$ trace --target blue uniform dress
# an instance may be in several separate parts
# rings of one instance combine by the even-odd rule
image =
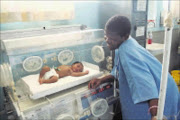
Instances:
[[[156,98],[158,98],[159,95],[160,85],[162,66],[160,62],[144,48],[138,44],[136,40],[129,36],[128,40],[124,41],[120,46],[119,48],[115,50],[115,57],[113,69],[111,73],[114,77],[118,79],[119,82],[120,98],[121,107],[123,119],[129,119],[131,120],[136,119],[140,119],[144,120],[151,119],[151,115],[149,114],[148,113],[149,106],[148,105],[148,100]],[[168,117],[168,119],[174,119],[174,115],[177,115],[178,103],[178,89],[173,79],[169,73],[168,77],[167,90],[165,104],[164,115]]]

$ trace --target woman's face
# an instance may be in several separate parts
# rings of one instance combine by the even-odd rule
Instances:
[[[121,36],[114,32],[111,32],[107,30],[105,30],[105,32],[103,33],[105,33],[104,37],[108,46],[110,50],[114,50],[118,48],[119,48],[119,46],[123,43],[121,42],[125,41],[125,37],[121,37]]]
[[[83,65],[81,63],[77,63],[73,65],[72,66],[72,71],[75,72],[82,72],[83,70]]]

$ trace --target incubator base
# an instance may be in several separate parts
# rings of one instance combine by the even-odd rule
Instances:
[[[106,119],[108,118],[109,120],[113,118],[113,105],[116,101],[117,103],[118,98],[113,97],[113,87],[112,83],[105,84],[98,88],[94,90],[89,90],[87,86],[88,84],[89,83],[85,83],[80,85],[51,95],[35,100],[30,99],[28,95],[27,95],[19,88],[15,89],[17,90],[18,100],[17,102],[13,100],[11,94],[8,94],[11,102],[14,107],[14,111],[17,113],[17,117],[20,119],[24,120],[29,119],[39,119],[43,120],[48,119],[55,119],[59,118],[64,119],[67,117],[72,119],[73,120],[77,120],[96,119],[100,119],[98,118]],[[98,117],[94,116],[92,113],[91,108],[92,110],[92,106],[91,104],[99,100],[100,99],[102,99],[108,103],[108,107],[107,111]],[[96,111],[97,109],[100,114],[101,110],[94,108]]]

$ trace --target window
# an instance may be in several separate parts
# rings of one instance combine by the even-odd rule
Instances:
[[[19,22],[34,21],[53,20],[62,20],[73,19],[74,17],[74,7],[73,2],[57,1],[1,1],[1,23],[12,22]]]

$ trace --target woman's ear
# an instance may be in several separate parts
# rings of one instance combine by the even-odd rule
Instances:
[[[126,34],[123,39],[126,40],[129,38],[129,34]]]

